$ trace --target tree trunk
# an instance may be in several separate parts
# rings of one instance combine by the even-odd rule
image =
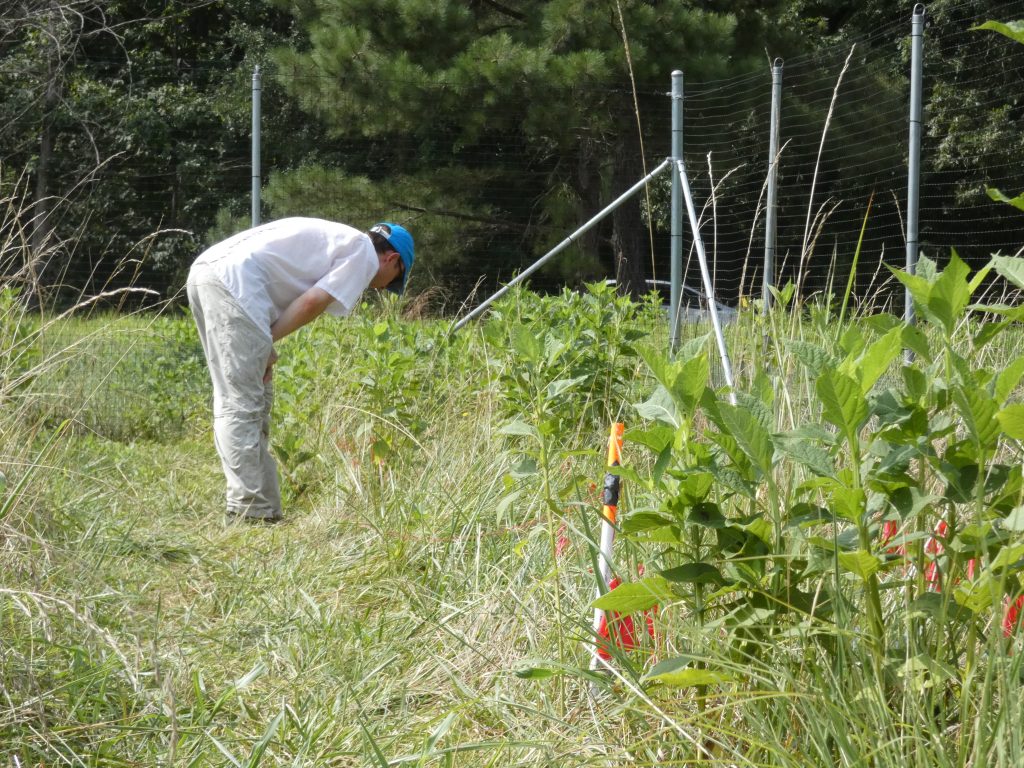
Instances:
[[[612,244],[615,262],[615,271],[618,293],[639,299],[648,291],[645,281],[644,263],[648,253],[646,231],[641,210],[640,192],[621,204],[612,214],[613,231]],[[612,189],[615,196],[620,195],[644,176],[640,152],[634,129],[614,153]]]
[[[55,134],[54,115],[59,102],[61,73],[57,23],[58,6],[52,5],[48,11],[47,24],[49,41],[46,65],[46,85],[40,131],[39,155],[35,171],[35,182],[32,212],[31,244],[27,267],[28,288],[26,299],[34,305],[40,300],[40,281],[49,260],[47,252],[53,245],[53,202],[50,186]]]
[[[590,140],[582,142],[577,167],[577,186],[580,196],[580,208],[577,226],[582,225],[602,209],[600,161],[600,149]],[[599,227],[595,227],[582,234],[579,240],[579,246],[583,253],[591,255],[595,260],[599,250],[601,236]]]

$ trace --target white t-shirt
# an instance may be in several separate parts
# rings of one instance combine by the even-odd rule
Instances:
[[[296,298],[315,286],[329,293],[335,300],[325,311],[338,317],[349,314],[379,269],[379,261],[369,235],[347,225],[320,219],[294,217],[277,220],[239,233],[205,250],[194,262],[209,266],[252,319],[267,330]]]

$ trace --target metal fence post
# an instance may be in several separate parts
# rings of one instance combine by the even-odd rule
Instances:
[[[261,146],[261,71],[258,64],[254,69],[252,77],[252,138],[251,161],[252,170],[251,189],[251,218],[252,226],[258,226],[261,222],[260,210],[261,206],[261,168],[260,164]]]
[[[770,121],[769,154],[769,167],[767,183],[767,196],[765,226],[765,247],[762,296],[763,311],[766,315],[772,306],[772,289],[775,284],[775,264],[777,225],[777,185],[782,86],[783,60],[777,57],[772,66],[772,91]]]
[[[925,9],[921,3],[915,5],[912,20],[911,45],[911,78],[908,161],[908,182],[906,236],[906,269],[909,274],[915,274],[918,257],[919,239],[920,159],[922,128],[922,96],[923,40]],[[912,295],[908,287],[905,291],[905,319],[908,324],[913,324],[915,320]]]
[[[681,309],[682,257],[682,197],[680,180],[678,174],[673,172],[671,176],[670,253],[670,309],[669,313],[670,331],[670,352],[674,352],[678,349],[679,339],[679,318]],[[671,96],[672,102],[671,113],[672,125],[671,150],[673,167],[683,159],[683,71],[673,70],[671,77]]]

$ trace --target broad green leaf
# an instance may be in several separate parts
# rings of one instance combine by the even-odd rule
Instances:
[[[962,317],[971,296],[967,281],[970,270],[954,251],[948,264],[932,286],[927,306],[930,311],[942,324],[948,334],[952,334],[956,325]]]
[[[844,360],[839,367],[844,370],[844,366],[861,355],[866,345],[866,341],[864,331],[860,325],[856,323],[850,325],[844,330],[840,339],[840,347],[846,353]]]
[[[969,436],[983,448],[988,448],[994,445],[999,435],[1000,425],[996,420],[997,404],[983,389],[968,386],[963,388],[959,387],[954,391],[954,399],[957,404],[969,432]]]
[[[702,471],[689,471],[685,473],[672,473],[679,481],[678,496],[688,506],[699,504],[706,499],[714,484],[714,478],[710,473]]]
[[[778,611],[772,608],[763,608],[753,607],[748,604],[742,606],[727,617],[726,623],[732,628],[761,627],[772,622]]]
[[[773,536],[773,529],[770,522],[761,517],[757,517],[739,527],[752,534],[765,543],[771,545]]]
[[[787,307],[790,303],[796,291],[796,284],[791,280],[787,280],[786,285],[780,290],[771,287],[771,289],[776,299],[782,307]]]
[[[831,499],[833,503],[833,511],[840,517],[858,525],[865,510],[865,493],[863,489],[850,487],[837,482],[832,486]]]
[[[1013,545],[1005,546],[1001,548],[989,567],[994,572],[1002,569],[1019,570],[1024,566],[1024,543],[1018,543]]]
[[[675,375],[673,364],[665,358],[660,350],[655,350],[649,347],[644,347],[639,350],[640,356],[645,362],[657,381],[664,387],[670,387]]]
[[[1024,506],[1018,506],[1011,511],[1002,522],[1002,528],[1009,531],[1018,532],[1024,531]]]
[[[637,582],[624,583],[593,601],[592,607],[603,610],[624,613],[629,613],[649,609],[663,602],[673,601],[675,597],[669,586],[668,582],[661,576],[652,576]]]
[[[627,430],[623,436],[626,441],[646,446],[656,453],[660,453],[667,447],[673,443],[675,435],[675,429],[666,425],[657,424],[646,430],[634,429]]]
[[[786,511],[786,518],[787,526],[803,527],[832,522],[832,516],[826,509],[803,502],[799,502]]]
[[[749,411],[751,414],[765,431],[770,433],[775,429],[776,423],[775,413],[768,403],[759,397],[748,394],[739,391],[736,395],[738,407],[743,410]],[[772,392],[765,392],[764,397],[772,397]]]
[[[709,380],[710,375],[708,357],[705,351],[701,353],[683,363],[671,386],[671,392],[677,403],[687,412],[692,412],[697,406]]]
[[[741,448],[735,438],[727,432],[712,432],[705,432],[705,437],[718,445],[733,462],[733,470],[744,480],[753,480],[755,475],[749,457]],[[721,479],[720,467],[716,467],[716,471]]]
[[[1024,290],[1024,258],[1011,257],[1005,256],[993,256],[990,262],[998,274],[1016,287]]]
[[[961,582],[955,589],[953,595],[957,604],[975,613],[979,613],[1001,603],[1003,593],[998,581],[988,570],[982,572],[979,578],[972,582]]]
[[[676,428],[681,424],[678,411],[671,395],[664,386],[659,385],[653,394],[646,402],[634,405],[634,409],[641,418],[653,421],[658,421]]]
[[[875,556],[864,550],[859,550],[855,552],[842,552],[838,553],[839,562],[842,568],[858,576],[862,581],[866,581],[880,569],[881,565],[881,561]]]
[[[660,575],[670,582],[680,583],[713,584],[720,587],[728,583],[716,567],[710,564],[701,562],[693,562],[669,569],[661,571]]]
[[[707,354],[706,349],[711,339],[712,334],[708,333],[690,340],[681,346],[676,356],[677,361],[687,361],[698,356]]]
[[[986,279],[989,273],[993,268],[992,264],[988,263],[978,270],[970,280],[968,285],[970,294],[973,295]]]
[[[1024,211],[1024,193],[1011,198],[996,188],[986,188],[986,192],[991,199],[998,202],[1006,203],[1019,210]]]
[[[1024,376],[1024,355],[1015,359],[1003,368],[996,377],[994,389],[994,395],[997,401],[1000,405],[1006,402],[1006,401],[1016,388],[1020,382],[1022,376]]]
[[[570,379],[564,379],[555,381],[550,383],[547,388],[547,394],[550,399],[555,399],[568,390],[585,381],[589,378],[586,374]]]
[[[788,340],[785,348],[816,377],[826,370],[836,367],[838,363],[835,357],[819,346],[799,340]]]
[[[915,486],[906,486],[893,489],[888,493],[888,500],[903,518],[913,517],[937,502],[942,500],[941,496],[927,493]]]
[[[1004,23],[990,20],[980,25],[970,28],[973,30],[989,30],[997,32],[1019,43],[1024,43],[1024,20],[1020,20]]]
[[[932,359],[931,351],[926,334],[917,326],[913,326],[903,326],[901,333],[901,342],[903,346],[911,351],[917,356],[927,361]]]
[[[857,377],[860,381],[862,391],[865,395],[871,390],[877,381],[885,372],[902,351],[901,339],[903,334],[902,328],[895,327],[868,347],[861,357],[857,366]]]
[[[521,479],[533,476],[539,472],[539,468],[536,460],[531,457],[525,457],[513,467],[511,468],[509,473],[513,479]]]
[[[1006,320],[996,322],[984,322],[981,327],[978,333],[973,336],[972,343],[976,351],[980,350],[1000,334],[1007,328],[1011,326],[1011,322]],[[971,309],[976,310],[985,311],[981,305],[972,305]]]
[[[706,502],[693,505],[686,519],[688,523],[715,529],[727,527],[727,521],[716,504]]]
[[[723,425],[747,456],[765,473],[770,472],[772,464],[773,450],[770,434],[760,423],[753,413],[749,410],[726,403],[721,403],[720,409]]]
[[[918,274],[912,275],[902,270],[898,270],[886,264],[890,271],[910,292],[915,304],[921,307],[927,307],[928,301],[931,291],[931,286],[927,279],[921,275],[924,260],[920,259],[917,266]]]
[[[791,459],[795,460],[800,464],[819,476],[830,477],[834,476],[835,471],[831,456],[827,451],[805,439],[776,439],[776,449]]]
[[[606,473],[620,477],[623,481],[627,481],[631,483],[635,483],[642,487],[645,485],[645,479],[634,469],[619,465],[606,467]],[[575,484],[575,480],[570,478],[569,482],[571,486]]]
[[[500,519],[518,499],[521,494],[521,491],[515,491],[506,495],[500,500],[495,509],[496,514]]]
[[[544,354],[547,366],[553,366],[568,348],[568,344],[563,339],[559,338],[550,332],[545,338],[544,349]]]
[[[886,312],[882,312],[874,315],[869,315],[859,318],[859,322],[876,333],[881,334],[887,333],[895,327],[904,327],[903,323],[903,319]]]
[[[535,364],[541,362],[543,355],[543,346],[533,330],[524,325],[518,325],[513,329],[512,336],[512,345],[514,351],[528,362]]]
[[[915,271],[916,275],[920,276],[929,283],[933,282],[939,276],[938,265],[934,260],[923,255],[919,259]]]
[[[1000,317],[1007,321],[1018,322],[1024,320],[1024,306],[1017,305],[995,304],[971,304],[970,310],[995,315]]]
[[[655,486],[660,484],[664,473],[672,461],[672,450],[671,446],[666,446],[660,453],[652,470],[651,481]]]
[[[859,384],[848,376],[830,370],[823,373],[816,381],[816,389],[823,406],[823,415],[825,419],[840,429],[851,441],[854,437],[869,415],[868,403],[862,392]]]
[[[498,434],[533,437],[535,439],[540,440],[540,435],[536,427],[520,420],[515,420],[504,425],[498,430]]]
[[[1024,404],[1016,403],[1005,407],[996,414],[996,418],[1006,435],[1017,440],[1024,440]]]
[[[620,528],[623,534],[634,534],[656,529],[671,525],[675,522],[672,519],[653,512],[636,512],[628,514],[621,523]]]

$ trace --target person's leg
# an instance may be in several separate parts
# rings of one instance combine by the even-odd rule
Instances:
[[[211,376],[214,393],[214,440],[227,483],[226,504],[228,514],[250,518],[273,520],[281,517],[281,504],[274,461],[268,452],[265,423],[269,418],[267,389],[262,380],[271,347],[270,337],[249,318],[222,284],[214,277],[207,279],[190,277],[189,294]]]
[[[282,508],[277,465],[271,453],[269,444],[271,419],[274,391],[273,382],[269,381],[264,384],[264,402],[261,426],[261,442],[260,447],[263,478],[263,496],[280,512]]]

